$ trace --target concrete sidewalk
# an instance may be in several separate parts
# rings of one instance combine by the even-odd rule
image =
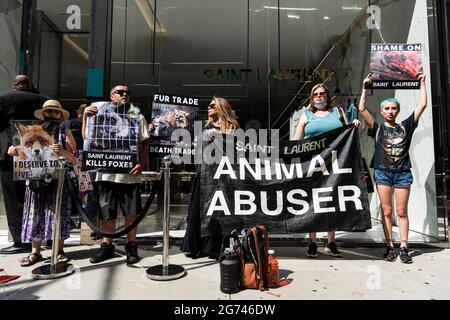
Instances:
[[[83,245],[67,246],[65,250],[72,259],[71,263],[76,267],[76,273],[68,277],[52,280],[35,280],[30,277],[31,270],[45,262],[29,267],[20,267],[18,260],[26,254],[0,256],[0,266],[8,275],[22,275],[19,279],[0,286],[0,299],[10,300],[23,299],[56,299],[92,300],[114,299],[137,300],[237,300],[348,299],[353,300],[376,299],[450,299],[450,249],[442,247],[410,248],[415,263],[408,265],[402,264],[398,258],[396,262],[385,262],[381,258],[385,248],[366,248],[342,247],[343,258],[333,258],[322,253],[316,260],[305,257],[306,247],[279,246],[274,247],[279,261],[281,275],[292,279],[291,283],[284,287],[264,292],[248,289],[232,295],[222,293],[219,288],[220,278],[218,262],[207,258],[190,259],[180,252],[177,245],[172,246],[170,252],[170,263],[182,265],[187,271],[187,276],[177,280],[164,282],[153,281],[147,278],[146,269],[151,266],[161,264],[161,246],[140,244],[139,252],[143,259],[134,267],[125,266],[124,245],[116,245],[116,258],[94,265],[89,263],[89,259],[97,249],[98,245],[89,246]],[[50,258],[50,250],[45,250],[42,256]]]

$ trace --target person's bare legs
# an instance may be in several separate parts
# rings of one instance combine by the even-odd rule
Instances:
[[[31,252],[33,253],[40,254],[41,250],[41,246],[42,242],[41,240],[36,240],[38,241],[33,240],[32,243],[32,250]]]
[[[127,237],[128,242],[135,242],[136,240],[137,231],[137,227],[134,228],[128,232]],[[125,223],[126,227],[127,227],[133,223],[136,219],[138,217],[134,216],[125,216]]]
[[[328,243],[335,242],[335,231],[329,231],[328,234]]]
[[[102,231],[108,232],[109,233],[113,233],[116,227],[116,219],[112,219],[114,220],[102,220],[101,226]],[[109,245],[113,244],[113,239],[111,238],[103,237],[103,242],[107,243]]]
[[[408,234],[409,229],[408,208],[408,203],[410,192],[410,188],[409,187],[405,188],[394,188],[396,203],[396,213],[399,220],[401,245],[399,246],[407,248]]]
[[[309,240],[312,242],[316,243],[317,241],[316,233],[315,232],[313,233],[309,233]]]
[[[21,258],[20,263],[21,266],[29,266],[41,260],[39,257],[40,257],[41,245],[42,241],[40,240],[32,240],[31,247],[31,252],[27,257]]]
[[[385,238],[388,246],[393,247],[392,230],[392,195],[394,190],[393,187],[381,185],[377,184],[377,189],[381,204],[382,212],[382,221]]]

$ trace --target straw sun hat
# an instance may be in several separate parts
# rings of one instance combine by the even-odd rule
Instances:
[[[34,115],[37,119],[44,120],[44,111],[47,110],[57,110],[61,112],[61,116],[60,121],[64,121],[68,119],[70,115],[70,113],[62,107],[59,101],[55,100],[48,100],[43,104],[42,109],[39,109],[34,112]]]

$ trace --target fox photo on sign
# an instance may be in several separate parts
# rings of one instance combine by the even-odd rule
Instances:
[[[128,173],[137,162],[138,152],[139,123],[140,109],[136,106],[132,104],[116,104],[112,102],[95,102],[90,105],[97,108],[97,113],[93,116],[87,118],[86,131],[86,137],[83,148],[83,171],[101,169],[101,171],[116,173]]]
[[[154,97],[152,109],[152,120],[149,126],[152,139],[152,141],[171,144],[177,142],[172,140],[171,137],[173,131],[180,128],[183,129],[191,130],[197,117],[199,106],[199,99],[192,97],[185,97],[161,94],[155,94]]]
[[[418,75],[422,70],[422,44],[394,44],[376,43],[371,45],[370,70],[373,77],[373,83],[367,88],[378,89],[420,89],[420,81],[416,79]]]
[[[13,121],[13,127],[14,129],[12,142],[16,149],[18,155],[13,157],[13,180],[27,180],[50,179],[54,177],[55,169],[59,166],[58,155],[52,151],[51,145],[59,142],[54,136],[58,134],[59,122],[49,121],[42,123],[37,123],[34,121]]]

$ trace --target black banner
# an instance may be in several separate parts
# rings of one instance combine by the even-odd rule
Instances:
[[[262,223],[266,225],[270,232],[286,233],[322,232],[331,230],[342,231],[364,231],[371,228],[369,204],[359,144],[358,131],[354,126],[350,125],[320,135],[311,139],[281,142],[279,149],[279,158],[256,158],[253,165],[246,157],[237,159],[235,146],[234,155],[235,163],[231,164],[229,157],[223,157],[220,163],[203,164],[201,170],[201,216],[202,220],[201,231],[203,236],[225,234],[234,229],[240,229]],[[252,150],[263,150],[268,148],[258,146]]]

